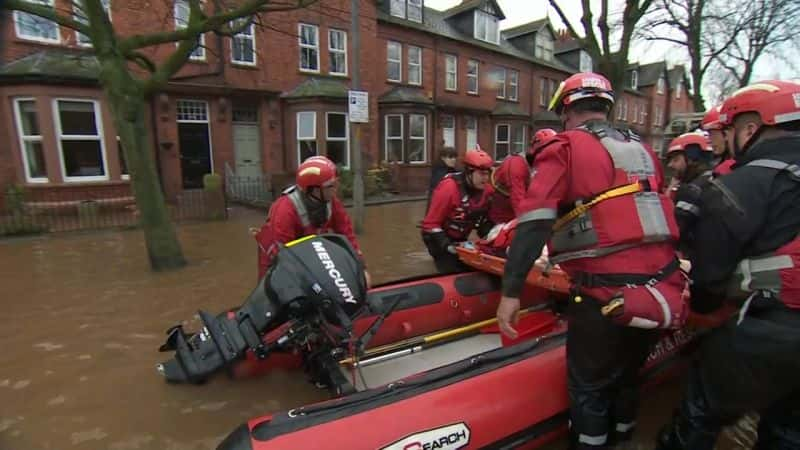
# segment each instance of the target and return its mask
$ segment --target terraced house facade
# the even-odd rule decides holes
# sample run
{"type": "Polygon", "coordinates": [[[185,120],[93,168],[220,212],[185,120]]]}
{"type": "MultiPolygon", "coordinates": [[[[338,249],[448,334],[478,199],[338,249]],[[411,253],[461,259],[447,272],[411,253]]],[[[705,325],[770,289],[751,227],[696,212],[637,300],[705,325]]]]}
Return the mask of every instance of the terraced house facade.
{"type": "MultiPolygon", "coordinates": [[[[441,147],[452,146],[462,152],[479,145],[500,161],[510,152],[525,148],[533,132],[542,127],[558,127],[558,120],[545,106],[558,84],[572,73],[593,67],[589,57],[544,19],[501,31],[504,13],[494,0],[467,0],[444,12],[425,7],[424,0],[362,0],[360,6],[360,47],[352,47],[349,0],[323,0],[308,9],[270,14],[267,26],[253,25],[232,38],[206,34],[186,65],[148,107],[151,138],[163,188],[168,198],[201,186],[204,173],[246,176],[268,176],[276,191],[289,182],[296,165],[309,155],[324,154],[346,168],[351,161],[347,95],[353,71],[353,52],[359,52],[361,89],[369,92],[370,123],[360,126],[365,167],[389,165],[397,191],[420,192],[426,188],[431,164],[441,147]]],[[[129,194],[129,179],[107,103],[97,82],[97,63],[87,52],[88,38],[56,24],[19,13],[3,12],[1,38],[6,42],[0,55],[0,140],[0,188],[18,184],[35,191],[83,193],[94,198],[129,194]]],[[[681,66],[668,70],[664,63],[629,66],[630,84],[623,89],[615,115],[620,124],[629,126],[658,148],[662,131],[671,114],[689,110],[686,79],[681,66]]],[[[106,6],[119,35],[183,26],[188,13],[186,1],[156,2],[149,0],[107,1],[106,6]]],[[[147,56],[158,62],[174,51],[174,44],[149,49],[147,56]]],[[[43,0],[59,9],[74,7],[67,0],[43,0]]]]}

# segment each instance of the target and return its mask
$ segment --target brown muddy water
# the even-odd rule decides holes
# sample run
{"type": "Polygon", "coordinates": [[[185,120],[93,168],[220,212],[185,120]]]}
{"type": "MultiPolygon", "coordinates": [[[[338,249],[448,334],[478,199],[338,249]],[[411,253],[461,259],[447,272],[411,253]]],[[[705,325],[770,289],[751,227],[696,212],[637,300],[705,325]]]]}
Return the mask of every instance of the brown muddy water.
{"type": "MultiPolygon", "coordinates": [[[[156,274],[149,271],[140,230],[60,235],[0,241],[0,340],[0,450],[194,450],[214,448],[231,430],[251,417],[324,399],[326,394],[307,383],[302,373],[276,372],[262,378],[234,381],[220,375],[203,386],[167,385],[153,368],[168,355],[157,352],[166,328],[181,321],[191,329],[196,329],[195,311],[202,308],[214,313],[241,303],[256,281],[256,250],[247,228],[262,224],[262,212],[235,209],[228,221],[182,225],[178,231],[189,265],[180,271],[156,274]]],[[[368,207],[365,233],[359,238],[374,283],[435,271],[421,241],[416,226],[424,212],[424,201],[368,207]]],[[[638,448],[649,449],[656,430],[666,420],[681,392],[677,384],[659,389],[645,401],[638,448]]],[[[752,421],[730,430],[720,449],[750,448],[754,427],[752,421]]],[[[562,442],[549,448],[566,448],[562,442]]]]}

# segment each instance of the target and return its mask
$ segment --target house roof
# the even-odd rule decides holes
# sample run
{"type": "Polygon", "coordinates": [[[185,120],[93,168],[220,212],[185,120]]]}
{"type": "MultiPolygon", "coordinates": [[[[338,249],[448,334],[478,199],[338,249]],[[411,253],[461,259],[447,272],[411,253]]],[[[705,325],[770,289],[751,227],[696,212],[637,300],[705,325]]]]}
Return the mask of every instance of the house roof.
{"type": "Polygon", "coordinates": [[[510,102],[498,101],[494,109],[491,113],[492,116],[511,116],[528,118],[530,116],[527,112],[522,109],[518,103],[510,102]]]}
{"type": "Polygon", "coordinates": [[[523,52],[514,46],[501,34],[498,45],[478,40],[463,33],[446,20],[445,12],[426,7],[423,14],[423,24],[391,16],[384,11],[378,10],[377,17],[379,21],[390,23],[462,42],[487,50],[510,56],[571,74],[575,71],[557,60],[546,61],[523,52]]]}
{"type": "Polygon", "coordinates": [[[554,112],[549,110],[542,110],[533,114],[532,117],[533,122],[538,123],[549,123],[560,124],[560,119],[558,115],[554,112]]]}
{"type": "Polygon", "coordinates": [[[311,77],[302,82],[292,90],[281,95],[282,98],[291,99],[319,97],[346,99],[348,96],[348,87],[340,80],[322,77],[311,77]]]}
{"type": "Polygon", "coordinates": [[[500,33],[507,39],[512,39],[521,36],[537,32],[546,26],[551,28],[550,32],[554,34],[551,24],[547,18],[543,18],[514,27],[503,30],[500,33]]]}
{"type": "Polygon", "coordinates": [[[556,54],[565,53],[582,49],[580,42],[576,39],[566,39],[564,40],[556,40],[554,47],[554,53],[556,54]]]}
{"type": "Polygon", "coordinates": [[[43,81],[70,81],[96,84],[99,80],[99,64],[95,56],[58,49],[47,49],[24,57],[8,63],[0,67],[0,79],[6,80],[43,81]]]}
{"type": "Polygon", "coordinates": [[[656,84],[658,80],[665,71],[666,69],[666,64],[663,60],[655,63],[640,65],[638,68],[638,86],[651,86],[656,84]]]}
{"type": "Polygon", "coordinates": [[[397,86],[386,93],[379,97],[378,102],[382,104],[414,103],[419,104],[432,105],[433,101],[425,95],[422,89],[403,86],[397,86]]]}
{"type": "Polygon", "coordinates": [[[673,88],[677,86],[680,80],[685,80],[686,76],[685,67],[682,65],[677,65],[668,70],[668,78],[670,87],[673,88]]]}
{"type": "Polygon", "coordinates": [[[499,5],[495,0],[461,0],[463,1],[459,4],[442,12],[445,18],[449,18],[471,10],[479,8],[488,2],[499,14],[498,19],[505,19],[506,17],[499,5]]]}

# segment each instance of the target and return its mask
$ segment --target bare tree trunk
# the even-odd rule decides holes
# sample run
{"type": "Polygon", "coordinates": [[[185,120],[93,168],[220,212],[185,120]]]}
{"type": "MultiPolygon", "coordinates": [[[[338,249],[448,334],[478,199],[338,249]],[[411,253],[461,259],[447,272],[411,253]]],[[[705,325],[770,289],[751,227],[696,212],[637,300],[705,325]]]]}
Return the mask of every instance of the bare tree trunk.
{"type": "Polygon", "coordinates": [[[151,142],[145,120],[146,100],[140,82],[129,74],[124,58],[101,57],[101,76],[103,80],[104,91],[108,98],[127,164],[131,174],[131,183],[140,215],[139,220],[145,236],[145,241],[151,268],[157,271],[179,268],[186,264],[174,227],[169,217],[155,166],[151,142]]]}

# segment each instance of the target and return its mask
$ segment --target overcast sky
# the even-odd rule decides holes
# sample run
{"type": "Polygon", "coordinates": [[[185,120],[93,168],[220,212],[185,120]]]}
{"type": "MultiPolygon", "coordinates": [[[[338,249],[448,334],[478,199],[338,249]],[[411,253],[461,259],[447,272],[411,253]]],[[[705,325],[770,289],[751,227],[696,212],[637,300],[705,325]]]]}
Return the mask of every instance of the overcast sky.
{"type": "MultiPolygon", "coordinates": [[[[556,29],[563,27],[556,11],[550,8],[548,0],[497,0],[506,17],[500,24],[501,30],[545,17],[549,15],[556,29]]],[[[633,62],[648,63],[666,59],[670,65],[681,63],[688,65],[688,58],[682,50],[663,42],[651,43],[634,45],[631,51],[630,58],[633,62]]],[[[793,69],[766,54],[759,60],[753,80],[772,78],[786,79],[791,78],[800,78],[800,74],[797,69],[793,69]]],[[[581,0],[559,0],[559,4],[572,22],[581,31],[578,21],[581,15],[581,0]]],[[[425,5],[442,11],[458,4],[462,0],[425,0],[425,5]]],[[[623,0],[611,0],[612,12],[620,12],[624,4],[623,0]]],[[[593,9],[600,7],[600,0],[592,0],[593,9]]],[[[800,61],[800,50],[798,56],[794,61],[800,61]]]]}

